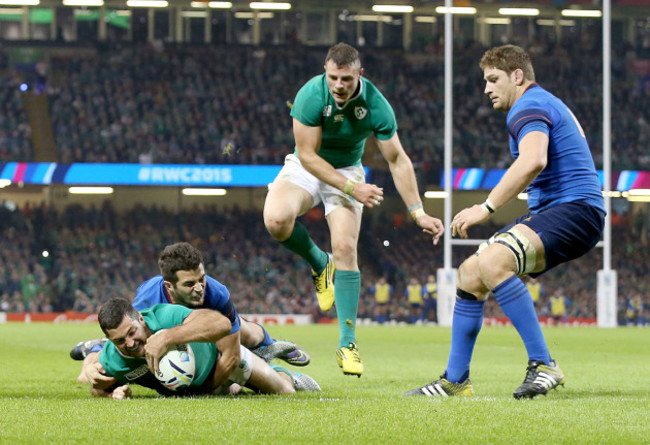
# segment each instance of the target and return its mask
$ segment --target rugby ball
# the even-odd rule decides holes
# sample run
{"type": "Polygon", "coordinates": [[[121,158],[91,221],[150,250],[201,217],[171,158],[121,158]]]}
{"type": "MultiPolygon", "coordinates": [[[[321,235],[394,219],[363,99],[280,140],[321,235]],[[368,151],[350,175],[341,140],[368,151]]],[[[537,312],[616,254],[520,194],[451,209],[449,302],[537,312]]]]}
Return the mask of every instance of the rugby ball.
{"type": "Polygon", "coordinates": [[[196,366],[195,357],[192,349],[189,344],[174,345],[170,347],[167,352],[159,361],[159,370],[156,376],[163,386],[174,391],[179,391],[188,388],[194,379],[196,366]]]}

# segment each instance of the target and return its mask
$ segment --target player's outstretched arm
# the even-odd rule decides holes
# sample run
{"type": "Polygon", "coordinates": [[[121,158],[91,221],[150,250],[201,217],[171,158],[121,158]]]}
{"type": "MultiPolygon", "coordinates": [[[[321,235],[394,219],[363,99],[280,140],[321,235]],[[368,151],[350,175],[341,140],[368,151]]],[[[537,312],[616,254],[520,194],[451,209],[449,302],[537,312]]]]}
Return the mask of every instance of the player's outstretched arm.
{"type": "Polygon", "coordinates": [[[110,387],[116,383],[116,379],[106,375],[103,367],[99,361],[99,352],[92,352],[87,355],[82,364],[81,374],[77,378],[78,383],[88,383],[93,386],[104,387],[110,387]]]}
{"type": "Polygon", "coordinates": [[[383,199],[383,189],[380,188],[373,184],[359,183],[354,183],[340,173],[330,164],[317,154],[320,148],[322,133],[322,128],[306,126],[294,118],[293,123],[293,130],[299,159],[304,168],[320,180],[346,193],[351,196],[359,202],[370,208],[380,204],[383,199]]]}
{"type": "Polygon", "coordinates": [[[433,217],[425,213],[422,206],[414,170],[411,160],[405,152],[398,137],[396,132],[389,140],[378,140],[378,146],[383,156],[388,163],[395,185],[399,193],[414,219],[424,232],[432,236],[434,244],[437,244],[444,231],[444,226],[441,220],[433,217]]]}
{"type": "Polygon", "coordinates": [[[237,368],[241,362],[240,345],[240,332],[236,332],[220,339],[216,342],[217,348],[220,353],[213,376],[212,385],[216,388],[223,384],[228,378],[237,368]]]}
{"type": "Polygon", "coordinates": [[[526,189],[546,166],[549,139],[545,133],[538,131],[532,131],[523,137],[519,144],[519,156],[508,169],[499,182],[490,193],[486,202],[464,209],[453,218],[451,225],[453,236],[468,237],[467,229],[472,226],[487,221],[492,213],[514,198],[521,192],[526,189]]]}

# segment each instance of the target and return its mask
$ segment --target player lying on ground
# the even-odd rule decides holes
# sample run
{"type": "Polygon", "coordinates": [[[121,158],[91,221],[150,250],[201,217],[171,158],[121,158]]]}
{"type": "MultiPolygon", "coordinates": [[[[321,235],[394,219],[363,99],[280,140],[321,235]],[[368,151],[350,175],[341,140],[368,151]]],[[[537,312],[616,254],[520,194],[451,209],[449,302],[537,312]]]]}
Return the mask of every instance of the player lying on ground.
{"type": "MultiPolygon", "coordinates": [[[[243,345],[267,362],[275,358],[279,358],[295,366],[307,366],[311,359],[303,349],[289,341],[277,341],[269,336],[266,330],[259,324],[245,320],[238,315],[227,288],[215,279],[205,275],[202,253],[190,244],[182,242],[166,246],[159,258],[160,275],[150,279],[138,287],[133,305],[138,311],[163,303],[177,304],[191,308],[202,308],[216,310],[228,318],[232,325],[230,341],[243,345]]],[[[101,368],[97,358],[105,339],[81,342],[70,352],[73,358],[85,361],[77,381],[93,384],[103,379],[101,368]]],[[[234,348],[235,357],[223,357],[234,368],[239,361],[238,350],[234,348]]]]}
{"type": "Polygon", "coordinates": [[[229,394],[240,392],[242,386],[257,392],[268,394],[292,394],[299,390],[321,391],[319,385],[307,375],[287,370],[278,366],[268,364],[239,345],[226,340],[231,331],[230,321],[217,311],[202,309],[192,310],[179,305],[157,305],[139,312],[126,299],[114,298],[104,304],[99,313],[99,323],[108,340],[99,355],[99,360],[109,380],[98,382],[92,386],[91,393],[97,397],[127,398],[131,396],[130,384],[136,384],[153,389],[164,395],[229,394]],[[170,391],[158,381],[154,374],[158,369],[159,360],[171,345],[190,344],[195,356],[196,372],[190,387],[181,392],[170,391]],[[229,354],[232,348],[237,348],[241,359],[234,371],[227,375],[223,374],[221,367],[221,356],[229,354]]]}

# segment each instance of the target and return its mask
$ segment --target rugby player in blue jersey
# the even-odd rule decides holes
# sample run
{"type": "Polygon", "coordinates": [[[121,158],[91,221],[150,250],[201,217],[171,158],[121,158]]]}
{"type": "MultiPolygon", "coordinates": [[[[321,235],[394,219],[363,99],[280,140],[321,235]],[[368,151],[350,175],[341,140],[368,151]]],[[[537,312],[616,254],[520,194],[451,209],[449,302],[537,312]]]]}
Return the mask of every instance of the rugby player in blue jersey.
{"type": "Polygon", "coordinates": [[[482,325],[484,304],[491,292],[522,338],[529,357],[525,380],[514,392],[514,398],[531,398],[548,392],[565,382],[565,376],[550,354],[538,321],[530,294],[520,277],[526,275],[535,277],[560,264],[582,256],[595,246],[600,239],[606,214],[599,180],[584,132],[575,116],[564,103],[537,84],[529,55],[521,47],[506,45],[487,50],[480,62],[486,84],[484,93],[490,98],[494,109],[506,112],[511,154],[515,160],[484,202],[460,211],[451,222],[452,234],[467,239],[469,227],[487,221],[494,212],[525,190],[528,194],[529,213],[500,230],[478,248],[476,253],[461,264],[458,272],[456,301],[453,318],[451,348],[446,370],[440,379],[404,394],[432,396],[473,395],[474,391],[469,377],[472,352],[482,325]]]}
{"type": "MultiPolygon", "coordinates": [[[[309,355],[301,348],[289,341],[278,341],[270,337],[266,330],[259,324],[247,321],[239,316],[231,300],[228,289],[221,283],[205,274],[202,253],[190,244],[185,242],[168,245],[159,256],[159,266],[162,274],[145,282],[138,287],[133,306],[140,311],[161,303],[169,303],[182,305],[192,309],[201,308],[212,309],[221,313],[230,320],[232,327],[231,335],[221,342],[231,341],[232,348],[222,348],[222,354],[218,368],[227,376],[239,361],[239,344],[249,348],[252,352],[269,363],[275,357],[295,366],[306,366],[310,361],[309,355]]],[[[85,360],[78,381],[92,384],[104,380],[102,367],[97,358],[105,339],[78,343],[71,352],[71,357],[85,360]]]]}

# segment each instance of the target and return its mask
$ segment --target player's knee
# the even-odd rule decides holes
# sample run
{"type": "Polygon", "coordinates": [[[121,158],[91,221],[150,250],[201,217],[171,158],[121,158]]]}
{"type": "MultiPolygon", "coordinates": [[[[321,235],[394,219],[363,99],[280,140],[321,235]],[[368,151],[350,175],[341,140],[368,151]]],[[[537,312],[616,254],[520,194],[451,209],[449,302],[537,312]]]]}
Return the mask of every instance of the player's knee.
{"type": "Polygon", "coordinates": [[[335,263],[337,264],[337,268],[339,268],[339,264],[341,264],[354,258],[356,264],[357,247],[355,241],[351,239],[341,239],[332,242],[332,246],[335,263]]]}
{"type": "Polygon", "coordinates": [[[482,300],[487,298],[488,291],[485,287],[479,275],[478,270],[477,258],[473,256],[464,261],[458,269],[457,286],[458,289],[466,293],[468,298],[464,296],[458,295],[461,298],[482,300]],[[470,295],[475,298],[469,298],[470,295]]]}
{"type": "Polygon", "coordinates": [[[283,241],[290,237],[293,228],[294,220],[286,216],[273,212],[268,212],[264,211],[264,223],[267,230],[273,238],[279,241],[283,241]]]}

